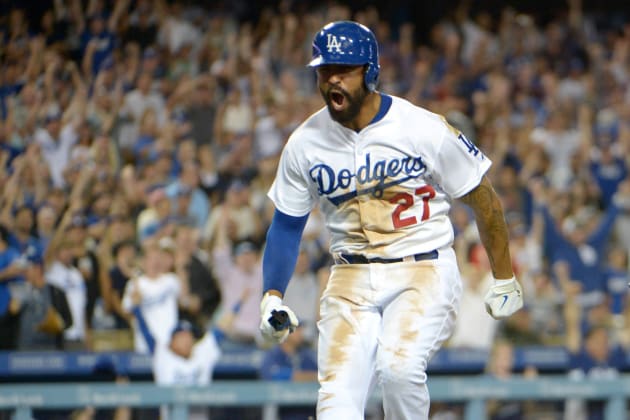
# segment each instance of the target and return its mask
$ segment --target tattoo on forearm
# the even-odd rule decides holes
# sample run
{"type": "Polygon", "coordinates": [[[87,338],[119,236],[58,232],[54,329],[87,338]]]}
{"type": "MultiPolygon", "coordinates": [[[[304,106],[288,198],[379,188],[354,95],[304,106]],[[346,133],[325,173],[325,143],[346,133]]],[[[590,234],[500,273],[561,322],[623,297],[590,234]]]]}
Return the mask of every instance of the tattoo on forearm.
{"type": "Polygon", "coordinates": [[[471,207],[474,211],[477,224],[482,243],[486,249],[493,272],[495,276],[500,275],[505,276],[512,272],[509,248],[508,232],[500,200],[489,181],[485,177],[481,184],[467,195],[462,197],[462,201],[471,207]]]}

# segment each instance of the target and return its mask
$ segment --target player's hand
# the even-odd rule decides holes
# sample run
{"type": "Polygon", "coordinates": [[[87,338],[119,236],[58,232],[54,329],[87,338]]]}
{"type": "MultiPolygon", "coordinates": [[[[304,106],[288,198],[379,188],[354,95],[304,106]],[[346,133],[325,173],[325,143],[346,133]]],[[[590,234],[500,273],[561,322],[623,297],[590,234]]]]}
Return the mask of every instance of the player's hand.
{"type": "Polygon", "coordinates": [[[486,294],[484,299],[487,312],[495,319],[502,319],[510,316],[523,307],[523,295],[521,286],[514,276],[510,279],[506,280],[495,280],[493,285],[486,294]]]}
{"type": "Polygon", "coordinates": [[[288,336],[292,332],[298,327],[299,323],[295,313],[289,308],[282,304],[282,299],[277,296],[265,293],[261,302],[261,315],[260,330],[264,338],[269,341],[276,343],[282,343],[288,336]]]}

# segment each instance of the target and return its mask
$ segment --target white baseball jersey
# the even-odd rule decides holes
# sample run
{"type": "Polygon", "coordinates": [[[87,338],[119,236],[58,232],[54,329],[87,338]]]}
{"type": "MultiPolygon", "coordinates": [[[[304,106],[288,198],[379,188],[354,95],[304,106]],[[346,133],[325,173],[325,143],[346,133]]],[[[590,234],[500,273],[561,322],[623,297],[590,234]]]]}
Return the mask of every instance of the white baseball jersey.
{"type": "MultiPolygon", "coordinates": [[[[128,282],[124,294],[122,304],[123,309],[130,312],[133,308],[132,294],[134,287],[139,287],[142,297],[140,308],[147,325],[156,342],[167,342],[172,331],[176,325],[178,318],[178,297],[180,293],[180,283],[177,276],[172,273],[164,273],[153,279],[143,275],[139,276],[137,280],[128,282]]],[[[148,353],[149,349],[141,331],[138,327],[134,327],[134,339],[135,351],[139,353],[148,353]]]]}
{"type": "MultiPolygon", "coordinates": [[[[153,373],[155,381],[158,385],[169,386],[203,386],[211,383],[214,368],[220,357],[221,351],[212,333],[206,333],[203,338],[194,345],[190,358],[186,359],[174,353],[169,346],[169,342],[157,342],[153,359],[153,373]]],[[[192,420],[208,420],[207,408],[192,406],[189,411],[187,419],[192,420]]],[[[161,407],[161,420],[170,420],[167,407],[161,407]]]]}
{"type": "Polygon", "coordinates": [[[478,185],[491,164],[490,160],[461,133],[448,124],[443,117],[416,106],[401,98],[392,97],[392,104],[383,117],[357,132],[347,128],[332,120],[326,107],[319,110],[294,131],[283,151],[276,178],[268,194],[278,210],[293,217],[308,214],[319,201],[331,234],[331,254],[344,253],[362,254],[369,258],[399,258],[450,246],[453,240],[453,229],[448,215],[451,199],[461,197],[478,185]]]}
{"type": "Polygon", "coordinates": [[[153,359],[153,370],[155,382],[160,385],[207,385],[211,382],[213,369],[220,357],[221,352],[212,333],[206,333],[203,338],[194,345],[190,358],[186,359],[179,356],[172,351],[169,346],[169,341],[163,342],[156,342],[156,347],[153,359]]]}

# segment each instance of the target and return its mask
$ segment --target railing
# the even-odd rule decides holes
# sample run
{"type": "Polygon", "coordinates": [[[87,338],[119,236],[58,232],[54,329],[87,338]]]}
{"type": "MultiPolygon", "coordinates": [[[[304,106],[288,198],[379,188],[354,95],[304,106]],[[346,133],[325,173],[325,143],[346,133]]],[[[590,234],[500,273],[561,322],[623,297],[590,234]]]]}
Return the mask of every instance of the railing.
{"type": "MultiPolygon", "coordinates": [[[[150,383],[126,384],[28,384],[0,385],[0,409],[15,409],[15,420],[30,420],[33,409],[47,409],[79,407],[116,407],[120,406],[139,407],[150,407],[167,406],[172,420],[188,419],[188,406],[262,406],[266,407],[315,404],[317,396],[317,384],[255,381],[217,381],[207,387],[198,388],[176,387],[158,387],[150,383]]],[[[464,402],[464,420],[479,420],[485,418],[485,401],[490,399],[497,400],[538,400],[555,401],[576,398],[605,400],[605,420],[617,420],[626,418],[626,401],[630,394],[630,375],[625,375],[618,379],[586,380],[574,381],[562,376],[544,376],[533,380],[518,378],[506,380],[499,380],[483,376],[473,377],[438,377],[428,380],[432,401],[453,402],[464,402]]],[[[379,398],[377,393],[373,398],[379,398]]]]}
{"type": "MultiPolygon", "coordinates": [[[[150,356],[131,352],[79,352],[57,351],[34,352],[22,351],[0,351],[0,381],[6,378],[7,382],[17,378],[39,378],[39,382],[51,382],[47,378],[54,380],[56,376],[75,376],[79,382],[82,375],[88,381],[97,361],[107,356],[123,371],[128,375],[151,375],[152,365],[150,356]]],[[[428,366],[429,374],[458,375],[456,374],[478,374],[484,371],[489,355],[488,351],[480,350],[443,348],[435,354],[428,366]]],[[[539,372],[556,373],[567,371],[569,367],[569,355],[564,347],[527,346],[514,348],[513,369],[519,372],[529,365],[535,367],[539,372]]],[[[215,377],[227,379],[239,375],[250,375],[239,377],[248,379],[257,377],[264,354],[264,350],[254,349],[224,351],[214,371],[215,377]]],[[[623,370],[630,370],[630,352],[628,352],[623,370]]]]}

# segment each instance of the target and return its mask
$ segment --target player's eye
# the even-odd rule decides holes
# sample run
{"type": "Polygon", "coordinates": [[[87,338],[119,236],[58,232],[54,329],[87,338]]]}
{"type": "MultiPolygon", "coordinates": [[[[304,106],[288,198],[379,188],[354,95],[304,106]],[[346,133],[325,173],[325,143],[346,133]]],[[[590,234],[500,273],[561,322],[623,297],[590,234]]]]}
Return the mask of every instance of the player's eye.
{"type": "Polygon", "coordinates": [[[342,65],[326,65],[318,67],[317,71],[320,76],[324,78],[329,77],[333,75],[347,75],[353,72],[362,70],[362,66],[342,65]]]}

